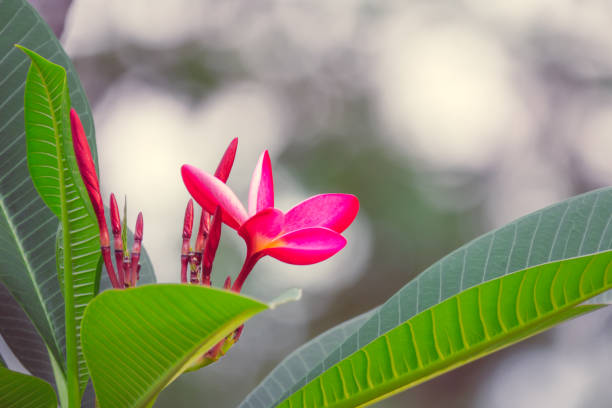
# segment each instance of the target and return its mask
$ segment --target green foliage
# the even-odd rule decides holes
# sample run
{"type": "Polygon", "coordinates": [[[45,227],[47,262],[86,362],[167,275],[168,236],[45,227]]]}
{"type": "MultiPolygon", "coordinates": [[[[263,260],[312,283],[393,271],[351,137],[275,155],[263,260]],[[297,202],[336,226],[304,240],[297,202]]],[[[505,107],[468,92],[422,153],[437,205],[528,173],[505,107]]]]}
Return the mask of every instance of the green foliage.
{"type": "Polygon", "coordinates": [[[550,263],[511,274],[468,289],[416,315],[402,324],[380,336],[330,368],[284,401],[279,407],[312,406],[352,407],[370,403],[393,394],[547,329],[567,319],[598,309],[601,305],[578,306],[585,300],[612,287],[612,250],[599,254],[550,263]]]}
{"type": "MultiPolygon", "coordinates": [[[[24,90],[29,58],[15,47],[17,43],[35,50],[41,55],[66,68],[72,103],[82,119],[95,155],[95,141],[91,113],[82,87],[71,63],[60,44],[44,21],[25,0],[1,0],[0,5],[0,73],[0,93],[4,96],[0,105],[0,117],[4,119],[0,125],[0,243],[0,280],[30,318],[46,345],[46,349],[32,351],[32,355],[43,355],[48,349],[54,359],[64,366],[64,302],[56,276],[55,255],[55,242],[58,220],[45,205],[32,184],[27,166],[24,118],[24,90]]],[[[20,360],[29,359],[21,353],[22,349],[14,350],[20,360]]],[[[7,329],[3,326],[0,330],[3,334],[7,329]]]]}
{"type": "Polygon", "coordinates": [[[5,286],[0,283],[0,332],[4,340],[15,356],[19,356],[19,361],[31,374],[44,380],[51,384],[55,383],[54,375],[47,349],[40,335],[28,317],[5,286]]]}
{"type": "MultiPolygon", "coordinates": [[[[313,369],[315,365],[325,357],[327,353],[337,347],[367,321],[374,314],[373,310],[353,318],[338,325],[321,334],[294,351],[288,356],[262,381],[260,385],[249,394],[242,403],[240,407],[249,406],[258,406],[262,404],[262,401],[268,401],[271,395],[270,392],[282,391],[282,387],[286,385],[290,378],[300,378],[307,374],[309,370],[313,369]]],[[[289,386],[294,385],[289,382],[289,386]]]]}
{"type": "MultiPolygon", "coordinates": [[[[66,252],[70,257],[70,280],[62,272],[64,268],[59,269],[60,286],[63,290],[66,312],[66,324],[68,328],[74,325],[74,341],[67,332],[67,356],[70,362],[71,351],[70,342],[75,341],[73,350],[77,353],[79,387],[82,394],[89,377],[85,361],[80,351],[78,334],[81,319],[86,306],[95,294],[96,285],[99,278],[98,269],[100,254],[99,234],[93,212],[88,210],[88,199],[80,193],[86,190],[80,177],[74,179],[72,169],[77,167],[74,156],[65,153],[73,151],[69,119],[70,104],[65,70],[60,66],[52,63],[30,50],[20,47],[32,60],[25,87],[25,119],[28,165],[33,183],[45,203],[62,222],[63,228],[68,228],[62,235],[62,240],[70,240],[70,252],[66,252]]],[[[61,263],[67,268],[66,260],[61,263]]],[[[72,368],[67,366],[68,374],[72,368]]]]}
{"type": "MultiPolygon", "coordinates": [[[[301,389],[324,373],[328,376],[333,374],[334,367],[345,358],[363,353],[363,348],[397,327],[403,327],[409,320],[418,315],[470,288],[539,265],[591,254],[600,254],[612,249],[612,189],[603,189],[572,198],[563,202],[536,212],[477,239],[456,250],[424,271],[376,310],[371,318],[346,338],[339,346],[320,357],[309,359],[304,366],[315,367],[304,374],[307,368],[291,369],[292,379],[272,387],[261,384],[252,394],[257,395],[257,399],[250,398],[243,403],[243,407],[273,407],[301,389]]],[[[378,395],[375,391],[369,396],[373,399],[392,391],[387,390],[378,395]]],[[[523,338],[534,333],[526,331],[521,334],[523,338]]],[[[506,337],[506,344],[516,341],[506,337]]],[[[478,309],[473,309],[474,316],[478,316],[478,309]]],[[[479,356],[475,350],[473,358],[479,356]]],[[[407,385],[396,385],[401,388],[407,385]]],[[[412,379],[410,383],[419,381],[412,379]]],[[[464,363],[471,359],[465,358],[464,363]]],[[[435,375],[430,373],[427,378],[435,375]]]]}
{"type": "Polygon", "coordinates": [[[54,408],[58,405],[55,393],[52,387],[46,382],[35,377],[15,372],[0,366],[0,407],[7,408],[54,408]]]}
{"type": "Polygon", "coordinates": [[[95,298],[88,307],[85,314],[82,329],[83,348],[101,407],[145,407],[152,403],[160,391],[191,365],[197,362],[202,355],[250,317],[267,308],[265,304],[231,292],[197,285],[183,285],[159,284],[118,291],[106,291],[95,298]]]}

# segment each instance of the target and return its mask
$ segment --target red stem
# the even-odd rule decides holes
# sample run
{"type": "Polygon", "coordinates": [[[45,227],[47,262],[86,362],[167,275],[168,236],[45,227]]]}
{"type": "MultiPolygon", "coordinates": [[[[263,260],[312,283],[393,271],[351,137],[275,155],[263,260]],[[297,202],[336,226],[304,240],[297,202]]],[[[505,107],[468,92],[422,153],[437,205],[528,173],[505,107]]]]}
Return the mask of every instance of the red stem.
{"type": "Polygon", "coordinates": [[[187,283],[187,272],[189,261],[189,256],[187,255],[181,255],[181,283],[187,283]]]}
{"type": "Polygon", "coordinates": [[[256,263],[262,256],[257,254],[251,255],[252,254],[247,254],[245,261],[240,272],[238,276],[234,282],[231,289],[235,292],[240,292],[244,282],[252,270],[256,263]]]}
{"type": "Polygon", "coordinates": [[[110,246],[102,246],[101,249],[102,254],[106,269],[110,279],[113,288],[123,288],[123,285],[120,285],[117,279],[111,258],[110,253],[110,246]]]}
{"type": "Polygon", "coordinates": [[[210,287],[210,276],[212,271],[212,267],[220,239],[221,232],[222,210],[218,205],[214,214],[213,219],[202,257],[202,284],[210,287]]]}
{"type": "Polygon", "coordinates": [[[123,249],[119,250],[115,249],[114,253],[119,277],[118,278],[122,288],[126,286],[125,285],[126,280],[123,265],[123,249]]]}

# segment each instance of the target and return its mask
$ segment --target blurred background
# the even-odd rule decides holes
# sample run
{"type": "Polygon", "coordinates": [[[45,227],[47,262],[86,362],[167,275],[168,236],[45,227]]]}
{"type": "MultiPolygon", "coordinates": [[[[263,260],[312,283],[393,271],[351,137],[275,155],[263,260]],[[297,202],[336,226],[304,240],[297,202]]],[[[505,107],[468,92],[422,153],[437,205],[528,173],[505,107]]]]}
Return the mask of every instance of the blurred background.
{"type": "MultiPolygon", "coordinates": [[[[180,179],[179,166],[187,162],[212,173],[231,138],[239,137],[238,157],[228,183],[244,200],[254,165],[261,151],[269,149],[273,162],[278,208],[285,210],[317,192],[343,192],[358,195],[362,206],[358,217],[346,234],[349,246],[333,259],[313,266],[293,267],[268,258],[258,264],[244,290],[257,298],[270,299],[289,287],[304,288],[302,300],[250,320],[241,341],[221,361],[199,372],[183,375],[161,394],[155,407],[234,406],[291,350],[332,326],[379,305],[428,265],[478,235],[537,209],[581,192],[611,184],[612,172],[612,3],[606,0],[425,1],[365,0],[248,1],[180,0],[157,2],[142,0],[59,0],[37,2],[58,32],[79,73],[95,115],[103,192],[127,196],[129,220],[142,210],[145,218],[145,242],[160,282],[179,282],[180,233],[188,195],[180,179]]],[[[603,309],[379,403],[376,407],[608,407],[612,399],[609,381],[612,371],[612,312],[603,309]]],[[[244,255],[243,242],[226,229],[212,275],[217,285],[229,274],[236,275],[244,255]]]]}

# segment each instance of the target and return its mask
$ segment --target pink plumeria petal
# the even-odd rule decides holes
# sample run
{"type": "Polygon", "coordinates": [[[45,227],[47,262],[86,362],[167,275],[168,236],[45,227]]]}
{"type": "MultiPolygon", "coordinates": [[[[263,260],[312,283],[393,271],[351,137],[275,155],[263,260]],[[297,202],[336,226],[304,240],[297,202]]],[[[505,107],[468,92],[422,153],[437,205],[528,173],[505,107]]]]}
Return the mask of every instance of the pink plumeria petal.
{"type": "Polygon", "coordinates": [[[312,197],[300,203],[288,211],[285,216],[285,224],[284,231],[289,232],[304,228],[313,227],[323,227],[328,228],[339,233],[343,232],[354,221],[359,209],[359,201],[354,195],[346,194],[320,194],[312,197]]]}
{"type": "Polygon", "coordinates": [[[238,140],[236,137],[230,143],[225,152],[215,172],[214,176],[219,179],[225,183],[229,177],[234,161],[236,153],[238,140]]]}
{"type": "Polygon", "coordinates": [[[222,217],[222,221],[232,228],[237,229],[248,219],[246,211],[234,193],[227,185],[217,178],[202,171],[193,166],[185,164],[181,168],[182,178],[187,189],[192,196],[204,209],[210,213],[214,213],[217,206],[220,206],[223,212],[222,217]]]}
{"type": "Polygon", "coordinates": [[[238,231],[239,235],[244,238],[247,244],[247,252],[249,256],[263,249],[281,233],[283,226],[284,215],[280,210],[273,208],[266,208],[247,220],[238,231]]]}
{"type": "Polygon", "coordinates": [[[265,254],[287,263],[299,265],[307,265],[317,263],[325,260],[332,256],[342,249],[346,244],[346,239],[338,233],[328,228],[316,227],[311,227],[290,232],[281,236],[269,244],[267,248],[261,252],[265,254]]]}
{"type": "Polygon", "coordinates": [[[267,150],[261,154],[253,174],[250,186],[248,204],[248,214],[251,216],[264,209],[270,207],[274,207],[274,197],[273,178],[270,158],[267,150]]]}

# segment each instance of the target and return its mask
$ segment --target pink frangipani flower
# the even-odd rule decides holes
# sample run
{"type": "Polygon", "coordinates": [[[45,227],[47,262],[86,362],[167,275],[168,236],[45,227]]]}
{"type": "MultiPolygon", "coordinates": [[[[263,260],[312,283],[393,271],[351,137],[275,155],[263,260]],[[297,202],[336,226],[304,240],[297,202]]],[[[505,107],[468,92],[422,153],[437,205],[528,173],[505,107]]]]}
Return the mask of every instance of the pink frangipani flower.
{"type": "Polygon", "coordinates": [[[222,211],[222,221],[237,232],[246,242],[247,250],[245,262],[239,275],[232,286],[232,290],[239,292],[246,278],[258,260],[267,255],[290,264],[307,265],[324,261],[338,252],[346,245],[346,240],[341,234],[352,222],[356,216],[359,208],[358,198],[349,194],[323,194],[314,196],[295,206],[286,213],[274,208],[274,194],[272,169],[268,152],[264,151],[260,157],[253,174],[250,187],[247,211],[230,188],[221,180],[190,165],[183,165],[181,170],[184,183],[191,195],[206,211],[212,212],[219,206],[222,211]]]}

